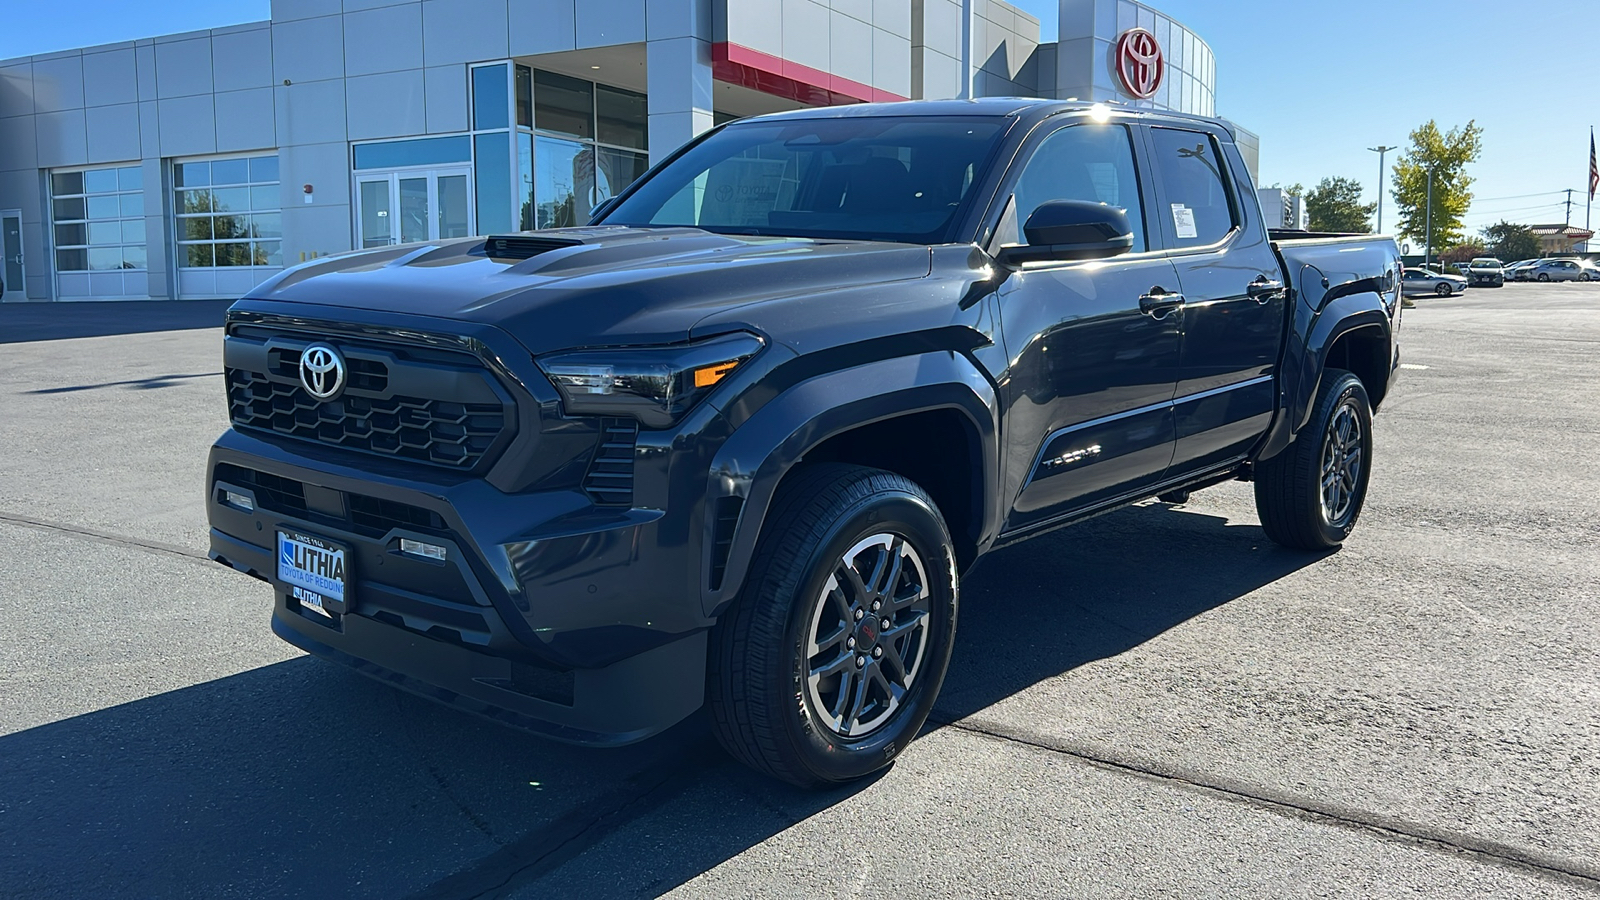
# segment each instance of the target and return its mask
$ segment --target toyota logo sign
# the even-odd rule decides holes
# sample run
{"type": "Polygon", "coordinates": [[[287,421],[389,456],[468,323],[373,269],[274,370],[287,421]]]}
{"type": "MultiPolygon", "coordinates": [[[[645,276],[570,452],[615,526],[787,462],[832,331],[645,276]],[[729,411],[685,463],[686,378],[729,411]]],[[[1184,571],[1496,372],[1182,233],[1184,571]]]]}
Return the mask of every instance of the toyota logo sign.
{"type": "Polygon", "coordinates": [[[326,344],[317,343],[307,346],[301,356],[299,367],[299,378],[302,385],[313,398],[319,401],[330,401],[341,392],[345,385],[346,377],[346,367],[344,361],[336,349],[326,344]]]}
{"type": "Polygon", "coordinates": [[[1154,34],[1143,28],[1134,28],[1123,32],[1116,43],[1114,61],[1115,68],[1124,90],[1129,94],[1140,99],[1149,99],[1156,93],[1164,77],[1165,65],[1162,49],[1154,34]]]}

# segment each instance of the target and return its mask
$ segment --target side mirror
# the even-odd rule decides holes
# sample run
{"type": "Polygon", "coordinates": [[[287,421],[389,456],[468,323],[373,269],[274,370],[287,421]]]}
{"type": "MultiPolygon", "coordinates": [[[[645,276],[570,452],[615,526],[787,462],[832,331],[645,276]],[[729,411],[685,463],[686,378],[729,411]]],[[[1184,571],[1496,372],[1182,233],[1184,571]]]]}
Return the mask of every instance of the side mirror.
{"type": "Polygon", "coordinates": [[[1008,265],[1034,261],[1103,259],[1128,252],[1134,245],[1133,229],[1124,210],[1102,203],[1074,200],[1055,200],[1042,203],[1031,213],[1023,227],[1027,245],[1002,247],[998,255],[998,262],[1008,265]]]}
{"type": "Polygon", "coordinates": [[[603,201],[592,210],[589,220],[587,224],[597,224],[617,203],[620,197],[614,196],[603,201]]]}

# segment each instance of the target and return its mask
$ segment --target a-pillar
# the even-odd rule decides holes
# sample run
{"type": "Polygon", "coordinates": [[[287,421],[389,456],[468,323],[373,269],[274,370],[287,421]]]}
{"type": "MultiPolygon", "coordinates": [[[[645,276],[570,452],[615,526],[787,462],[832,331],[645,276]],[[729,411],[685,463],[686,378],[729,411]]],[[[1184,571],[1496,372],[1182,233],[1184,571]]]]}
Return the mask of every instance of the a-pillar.
{"type": "Polygon", "coordinates": [[[664,159],[680,146],[713,126],[713,76],[710,35],[711,19],[708,0],[651,0],[648,6],[647,76],[649,147],[652,164],[664,159]]]}

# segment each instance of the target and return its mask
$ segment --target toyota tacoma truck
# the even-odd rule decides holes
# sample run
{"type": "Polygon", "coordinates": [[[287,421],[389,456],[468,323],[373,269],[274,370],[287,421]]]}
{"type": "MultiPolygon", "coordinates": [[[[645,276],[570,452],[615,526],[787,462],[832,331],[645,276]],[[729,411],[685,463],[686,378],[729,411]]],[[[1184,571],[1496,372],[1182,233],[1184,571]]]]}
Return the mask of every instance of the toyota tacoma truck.
{"type": "Polygon", "coordinates": [[[1286,546],[1324,551],[1346,540],[1361,511],[1373,465],[1372,415],[1389,393],[1396,368],[1402,266],[1392,239],[1367,236],[1281,240],[1269,231],[1227,122],[1147,109],[1047,100],[985,99],[817,108],[739,120],[701,135],[601,207],[588,226],[388,247],[316,260],[281,273],[236,303],[225,318],[224,359],[231,427],[212,447],[207,474],[211,558],[274,586],[273,631],[292,644],[408,691],[555,739],[599,746],[641,741],[708,705],[707,721],[733,757],[801,786],[849,781],[888,765],[920,731],[951,660],[961,580],[985,554],[1148,497],[1173,501],[1226,480],[1252,481],[1264,533],[1286,546]]]}

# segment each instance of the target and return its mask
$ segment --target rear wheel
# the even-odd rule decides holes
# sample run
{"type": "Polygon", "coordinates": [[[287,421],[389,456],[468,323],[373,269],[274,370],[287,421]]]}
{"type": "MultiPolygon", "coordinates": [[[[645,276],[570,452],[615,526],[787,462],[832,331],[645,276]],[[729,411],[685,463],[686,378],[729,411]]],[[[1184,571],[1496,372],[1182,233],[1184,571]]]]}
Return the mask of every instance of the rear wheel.
{"type": "Polygon", "coordinates": [[[741,596],[715,627],[707,692],[717,738],[735,758],[759,771],[803,787],[858,779],[889,764],[917,734],[933,707],[948,666],[956,621],[957,593],[954,547],[935,503],[919,486],[896,474],[858,466],[824,464],[798,471],[785,482],[775,499],[741,596]]]}
{"type": "Polygon", "coordinates": [[[1372,448],[1370,403],[1363,385],[1352,373],[1330,368],[1325,374],[1312,419],[1287,449],[1258,465],[1254,481],[1257,510],[1267,535],[1278,544],[1300,549],[1321,550],[1338,547],[1352,531],[1364,502],[1369,479],[1372,448]]]}

